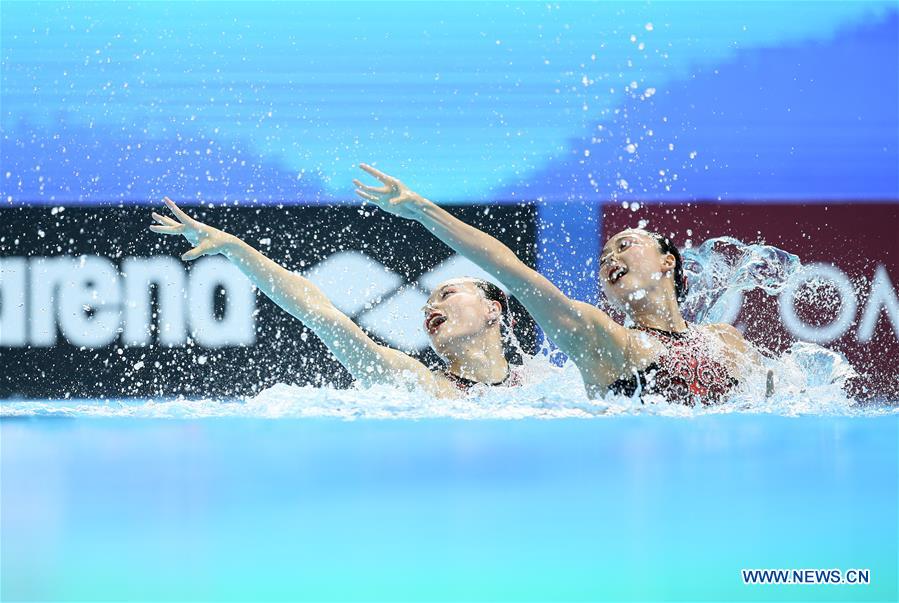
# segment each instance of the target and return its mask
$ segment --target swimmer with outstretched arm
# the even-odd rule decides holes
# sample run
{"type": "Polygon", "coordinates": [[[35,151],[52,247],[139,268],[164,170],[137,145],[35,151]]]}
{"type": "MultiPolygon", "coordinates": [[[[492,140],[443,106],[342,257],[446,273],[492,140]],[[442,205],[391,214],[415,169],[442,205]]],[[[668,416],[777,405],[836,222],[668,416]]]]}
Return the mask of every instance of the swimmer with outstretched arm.
{"type": "Polygon", "coordinates": [[[178,220],[153,212],[156,223],[149,227],[151,231],[162,234],[184,236],[194,247],[181,256],[184,261],[195,260],[205,255],[221,254],[237,267],[276,304],[299,320],[314,332],[355,379],[365,384],[383,383],[419,387],[433,395],[441,397],[455,397],[475,384],[496,385],[516,385],[519,377],[506,358],[512,344],[511,317],[507,296],[496,285],[480,279],[458,278],[444,282],[432,292],[424,308],[424,325],[433,349],[447,361],[447,369],[433,371],[411,356],[377,343],[349,318],[335,307],[319,288],[305,278],[281,266],[238,238],[192,218],[166,197],[164,202],[178,220]]]}
{"type": "MultiPolygon", "coordinates": [[[[548,279],[519,260],[509,248],[497,240],[458,219],[396,179],[364,163],[359,167],[382,182],[380,186],[371,186],[354,179],[358,196],[398,216],[416,221],[457,252],[473,261],[503,284],[520,301],[553,342],[577,365],[590,398],[603,397],[608,391],[627,395],[660,394],[670,401],[689,405],[718,403],[752,370],[761,370],[757,351],[729,324],[697,325],[686,323],[678,306],[686,291],[680,254],[668,238],[640,229],[627,229],[612,236],[602,249],[599,269],[602,286],[608,299],[627,314],[636,326],[626,328],[596,306],[568,298],[548,279]]],[[[767,388],[770,395],[774,381],[769,371],[767,388]]]]}

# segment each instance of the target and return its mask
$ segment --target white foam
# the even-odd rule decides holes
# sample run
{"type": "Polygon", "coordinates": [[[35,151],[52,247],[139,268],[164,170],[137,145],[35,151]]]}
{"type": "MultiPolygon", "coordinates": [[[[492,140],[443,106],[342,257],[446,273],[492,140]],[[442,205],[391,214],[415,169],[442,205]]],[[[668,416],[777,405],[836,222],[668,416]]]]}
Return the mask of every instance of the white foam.
{"type": "Polygon", "coordinates": [[[846,395],[841,386],[854,374],[851,366],[838,354],[815,345],[799,343],[778,359],[765,359],[766,368],[749,374],[726,402],[720,405],[689,407],[668,403],[660,397],[648,397],[645,402],[613,394],[594,401],[587,398],[579,372],[570,361],[559,367],[554,366],[542,355],[528,360],[523,372],[525,383],[520,387],[474,388],[470,395],[455,399],[438,399],[419,392],[384,385],[346,389],[279,384],[263,390],[250,398],[234,400],[177,398],[160,400],[112,401],[24,401],[4,402],[0,408],[0,417],[43,416],[201,419],[219,417],[280,419],[331,418],[343,420],[376,419],[389,420],[449,419],[472,420],[561,419],[586,419],[641,415],[688,418],[711,414],[773,414],[785,416],[823,415],[861,416],[899,414],[896,402],[878,405],[859,405],[846,395]],[[766,369],[775,371],[776,387],[773,397],[764,397],[766,369]]]}

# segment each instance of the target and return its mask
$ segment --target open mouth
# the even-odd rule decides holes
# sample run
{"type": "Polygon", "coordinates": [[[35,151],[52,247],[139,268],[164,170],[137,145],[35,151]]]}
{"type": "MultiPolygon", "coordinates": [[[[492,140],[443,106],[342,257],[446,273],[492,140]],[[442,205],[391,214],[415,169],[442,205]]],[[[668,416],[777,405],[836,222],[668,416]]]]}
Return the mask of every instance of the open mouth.
{"type": "Polygon", "coordinates": [[[628,271],[627,267],[621,266],[614,266],[610,271],[608,277],[608,281],[612,284],[617,283],[628,271]]]}
{"type": "Polygon", "coordinates": [[[425,320],[425,328],[429,334],[433,334],[437,332],[438,328],[448,319],[445,315],[435,312],[430,313],[425,320]]]}

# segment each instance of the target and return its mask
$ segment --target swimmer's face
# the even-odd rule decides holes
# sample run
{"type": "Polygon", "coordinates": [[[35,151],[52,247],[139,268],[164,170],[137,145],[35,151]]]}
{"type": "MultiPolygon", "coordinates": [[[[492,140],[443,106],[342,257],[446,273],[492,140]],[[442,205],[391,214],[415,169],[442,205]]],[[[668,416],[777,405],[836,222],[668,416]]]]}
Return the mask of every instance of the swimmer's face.
{"type": "Polygon", "coordinates": [[[447,351],[452,352],[454,347],[464,345],[491,328],[496,328],[501,317],[501,307],[499,302],[488,300],[481,289],[471,279],[459,278],[446,281],[434,289],[423,309],[424,317],[423,326],[428,333],[433,349],[443,356],[447,351]]]}
{"type": "Polygon", "coordinates": [[[674,256],[670,254],[663,254],[656,239],[645,231],[638,229],[627,229],[609,238],[602,251],[600,258],[600,278],[604,292],[609,300],[620,308],[626,308],[628,303],[633,303],[656,291],[667,282],[674,289],[671,280],[675,263],[674,256]]]}

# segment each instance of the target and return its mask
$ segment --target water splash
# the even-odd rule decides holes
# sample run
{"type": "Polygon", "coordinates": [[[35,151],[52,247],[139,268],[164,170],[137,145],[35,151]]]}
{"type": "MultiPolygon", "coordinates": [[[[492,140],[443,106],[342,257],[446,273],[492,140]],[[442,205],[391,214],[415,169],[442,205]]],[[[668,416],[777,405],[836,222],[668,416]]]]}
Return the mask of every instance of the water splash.
{"type": "Polygon", "coordinates": [[[0,407],[1,417],[108,417],[174,419],[239,418],[285,419],[394,420],[452,419],[477,420],[562,419],[591,419],[641,415],[689,418],[712,414],[743,414],[873,416],[899,413],[896,402],[874,405],[858,405],[842,391],[842,384],[854,371],[838,354],[815,345],[799,343],[794,345],[782,358],[766,360],[766,365],[775,371],[778,387],[774,396],[765,399],[765,374],[754,374],[745,379],[727,402],[721,405],[690,407],[667,403],[660,397],[648,397],[646,402],[618,395],[592,400],[587,398],[579,372],[571,361],[558,368],[542,355],[527,359],[525,384],[517,388],[474,388],[471,395],[456,399],[438,399],[418,391],[407,391],[384,385],[346,389],[278,384],[246,399],[238,400],[207,399],[75,401],[32,401],[4,402],[0,407]]]}
{"type": "Polygon", "coordinates": [[[790,278],[802,269],[799,257],[773,246],[761,244],[747,244],[731,237],[716,237],[706,241],[698,247],[685,250],[682,255],[684,271],[689,284],[687,296],[681,307],[683,314],[688,321],[700,324],[707,324],[730,321],[734,306],[739,303],[742,293],[756,288],[772,295],[780,293],[786,286],[790,278]]]}

